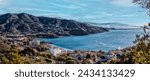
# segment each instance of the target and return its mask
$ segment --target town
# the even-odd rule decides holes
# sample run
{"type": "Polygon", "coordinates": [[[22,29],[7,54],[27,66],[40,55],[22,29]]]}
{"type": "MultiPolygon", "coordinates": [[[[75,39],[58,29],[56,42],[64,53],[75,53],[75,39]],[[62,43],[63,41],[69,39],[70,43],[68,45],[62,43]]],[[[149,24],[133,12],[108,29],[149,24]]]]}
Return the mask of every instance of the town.
{"type": "MultiPolygon", "coordinates": [[[[5,40],[10,47],[9,49],[12,51],[13,49],[13,53],[15,53],[19,54],[21,60],[26,62],[20,62],[23,63],[44,63],[61,64],[100,64],[108,62],[111,59],[117,59],[121,57],[126,52],[131,50],[130,48],[120,49],[112,50],[108,52],[104,52],[100,50],[98,51],[93,51],[73,50],[62,48],[51,43],[45,42],[40,40],[40,38],[28,37],[30,36],[15,34],[7,34],[5,35],[1,35],[1,40],[5,40]]],[[[7,57],[8,50],[6,51],[0,51],[3,53],[2,55],[7,57]]],[[[2,63],[6,61],[6,63],[10,63],[12,62],[6,60],[6,58],[2,57],[3,59],[4,60],[0,62],[2,63]]],[[[16,63],[18,63],[17,61],[16,63]]]]}

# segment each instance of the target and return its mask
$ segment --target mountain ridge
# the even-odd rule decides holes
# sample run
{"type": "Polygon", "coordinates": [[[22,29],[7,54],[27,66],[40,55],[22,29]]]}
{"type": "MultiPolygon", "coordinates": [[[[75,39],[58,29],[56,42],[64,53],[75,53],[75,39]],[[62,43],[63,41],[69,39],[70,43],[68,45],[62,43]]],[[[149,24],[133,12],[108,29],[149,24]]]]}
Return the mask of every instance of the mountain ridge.
{"type": "Polygon", "coordinates": [[[95,26],[99,26],[110,29],[140,29],[141,27],[142,26],[137,26],[125,24],[113,22],[114,23],[88,23],[95,26]]]}
{"type": "Polygon", "coordinates": [[[59,36],[63,36],[80,35],[86,35],[91,34],[100,33],[108,31],[106,28],[103,28],[99,26],[95,26],[73,20],[69,20],[65,19],[55,18],[40,16],[36,16],[25,13],[8,13],[6,14],[0,15],[0,33],[15,34],[37,34],[41,33],[55,35],[59,36]]]}

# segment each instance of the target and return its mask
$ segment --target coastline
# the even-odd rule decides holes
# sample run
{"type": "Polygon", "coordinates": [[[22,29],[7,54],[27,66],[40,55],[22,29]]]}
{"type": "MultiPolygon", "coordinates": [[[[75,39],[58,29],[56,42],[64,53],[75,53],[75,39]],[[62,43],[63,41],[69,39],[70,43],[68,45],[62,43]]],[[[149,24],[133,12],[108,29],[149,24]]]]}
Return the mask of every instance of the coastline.
{"type": "Polygon", "coordinates": [[[62,49],[71,51],[75,51],[74,50],[62,47],[57,45],[53,43],[47,42],[43,40],[40,40],[43,38],[35,38],[32,40],[36,39],[34,40],[39,40],[41,42],[45,42],[49,44],[51,46],[52,46],[62,49]]]}
{"type": "MultiPolygon", "coordinates": [[[[40,38],[30,38],[32,39],[25,37],[20,37],[16,36],[16,38],[11,38],[13,46],[14,45],[16,45],[15,47],[17,48],[20,53],[21,56],[22,54],[21,58],[26,58],[31,60],[37,63],[38,63],[40,59],[41,61],[39,62],[44,63],[50,63],[65,64],[67,63],[68,65],[68,60],[70,63],[70,61],[76,64],[78,63],[82,63],[95,64],[104,63],[112,59],[113,58],[118,58],[126,53],[126,51],[131,50],[129,49],[116,49],[110,50],[107,52],[106,52],[101,49],[97,50],[98,51],[90,50],[81,50],[83,49],[77,50],[71,50],[54,44],[55,43],[50,43],[53,41],[45,41],[40,38]],[[28,55],[32,58],[29,58],[23,55],[28,55]],[[25,44],[24,39],[26,39],[27,40],[25,44]]],[[[89,45],[89,47],[94,47],[87,41],[83,41],[84,44],[89,45]]],[[[91,36],[93,37],[95,35],[87,35],[85,40],[89,39],[89,38],[92,40],[95,40],[89,37],[91,36]]],[[[100,38],[101,37],[106,34],[110,34],[110,32],[106,33],[100,34],[100,38]]],[[[77,41],[70,41],[70,40],[62,38],[62,39],[67,40],[71,42],[69,43],[74,43],[77,41]]],[[[76,40],[80,43],[82,43],[81,40],[78,40],[79,38],[76,39],[76,36],[75,39],[76,40]]],[[[68,43],[66,41],[62,44],[68,43]]],[[[10,38],[6,38],[6,39],[10,39],[10,38]]],[[[102,46],[100,45],[98,44],[98,46],[102,46]]],[[[60,41],[60,39],[57,40],[60,41]]],[[[99,34],[94,34],[97,35],[99,34]]],[[[107,43],[106,46],[108,45],[107,43]]],[[[77,45],[80,46],[82,45],[77,45]]],[[[72,40],[72,36],[71,39],[72,40]]],[[[82,38],[84,37],[80,37],[82,38]]]]}
{"type": "Polygon", "coordinates": [[[85,36],[77,36],[63,37],[54,39],[52,38],[45,38],[41,40],[48,42],[52,42],[55,45],[63,48],[67,48],[68,50],[68,48],[72,50],[76,50],[93,51],[97,51],[101,50],[107,52],[111,50],[115,50],[119,48],[123,49],[124,48],[130,47],[134,45],[134,43],[133,43],[136,37],[136,35],[143,32],[142,30],[137,30],[139,31],[135,30],[111,30],[111,31],[103,33],[87,35],[85,36]]]}

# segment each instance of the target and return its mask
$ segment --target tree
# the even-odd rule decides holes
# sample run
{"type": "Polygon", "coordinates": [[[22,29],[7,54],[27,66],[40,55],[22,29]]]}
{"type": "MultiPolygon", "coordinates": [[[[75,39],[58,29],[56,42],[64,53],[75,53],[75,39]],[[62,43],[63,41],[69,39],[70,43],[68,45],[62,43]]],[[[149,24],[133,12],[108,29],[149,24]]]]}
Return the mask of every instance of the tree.
{"type": "Polygon", "coordinates": [[[67,59],[66,64],[76,64],[78,63],[74,60],[68,60],[67,59]]]}
{"type": "Polygon", "coordinates": [[[134,49],[133,49],[129,52],[123,56],[121,61],[126,64],[130,63],[133,64],[150,64],[150,50],[149,45],[150,43],[146,43],[143,41],[139,41],[137,45],[136,45],[134,49]]]}
{"type": "Polygon", "coordinates": [[[86,59],[90,59],[91,57],[90,53],[89,55],[88,53],[86,56],[86,59]]]}
{"type": "Polygon", "coordinates": [[[142,8],[144,8],[148,9],[149,16],[150,14],[150,0],[133,0],[133,3],[139,4],[142,8]]]}
{"type": "Polygon", "coordinates": [[[147,39],[143,39],[144,36],[140,37],[137,38],[141,40],[138,40],[136,44],[134,44],[136,45],[132,47],[130,51],[126,52],[123,56],[120,56],[122,57],[116,60],[118,61],[114,60],[111,60],[110,63],[114,63],[129,64],[150,64],[150,42],[149,38],[147,39]]]}
{"type": "Polygon", "coordinates": [[[24,61],[18,53],[15,53],[11,52],[7,54],[2,54],[4,55],[0,54],[0,60],[2,64],[23,64],[24,62],[24,61]]]}
{"type": "Polygon", "coordinates": [[[6,41],[0,38],[0,52],[5,52],[9,51],[11,47],[9,47],[11,46],[7,44],[6,41]]]}

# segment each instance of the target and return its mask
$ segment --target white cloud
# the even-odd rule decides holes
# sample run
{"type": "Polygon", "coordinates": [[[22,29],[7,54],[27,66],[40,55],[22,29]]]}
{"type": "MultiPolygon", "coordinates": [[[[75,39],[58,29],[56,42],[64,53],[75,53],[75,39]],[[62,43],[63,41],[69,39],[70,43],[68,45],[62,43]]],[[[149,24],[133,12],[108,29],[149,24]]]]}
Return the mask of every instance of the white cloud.
{"type": "Polygon", "coordinates": [[[12,10],[16,11],[14,10],[23,11],[31,11],[36,12],[34,11],[38,12],[51,13],[58,13],[58,11],[53,11],[55,10],[52,11],[44,9],[32,8],[10,8],[8,9],[12,10]]]}
{"type": "Polygon", "coordinates": [[[88,4],[81,0],[63,0],[64,2],[73,4],[77,6],[84,7],[88,6],[88,4]]]}
{"type": "Polygon", "coordinates": [[[135,6],[132,2],[132,0],[112,0],[112,4],[123,7],[134,7],[135,6]]]}
{"type": "Polygon", "coordinates": [[[52,5],[58,7],[71,9],[78,9],[79,7],[80,6],[70,5],[65,5],[57,3],[49,3],[52,5]]]}

